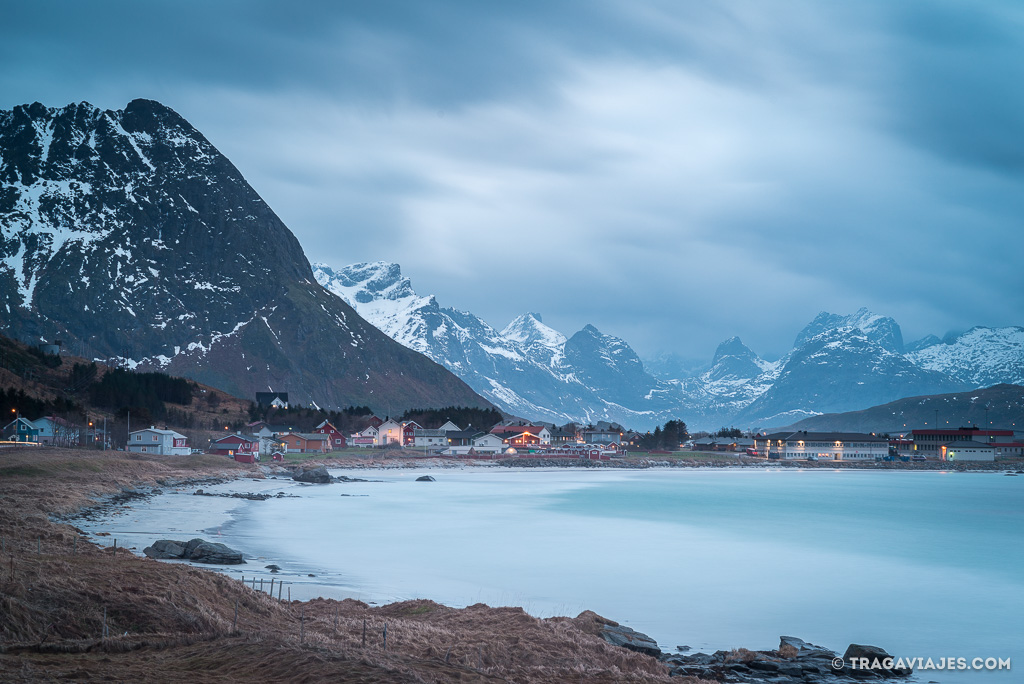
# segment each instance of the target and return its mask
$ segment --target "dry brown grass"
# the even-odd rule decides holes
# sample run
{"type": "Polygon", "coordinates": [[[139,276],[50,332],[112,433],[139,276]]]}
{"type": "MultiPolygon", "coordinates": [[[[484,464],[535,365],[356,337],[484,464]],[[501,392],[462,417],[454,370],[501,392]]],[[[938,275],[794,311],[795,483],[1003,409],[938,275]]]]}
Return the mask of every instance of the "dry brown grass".
{"type": "Polygon", "coordinates": [[[778,650],[778,654],[781,658],[788,659],[792,659],[797,657],[799,652],[797,648],[789,644],[783,644],[778,650]]]}
{"type": "Polygon", "coordinates": [[[725,657],[726,662],[735,662],[746,663],[764,658],[764,654],[756,651],[752,651],[745,648],[734,648],[725,657]]]}
{"type": "Polygon", "coordinates": [[[0,451],[0,532],[6,551],[0,558],[0,681],[115,679],[119,681],[233,681],[257,678],[264,681],[449,682],[668,682],[667,668],[653,658],[609,645],[594,635],[602,618],[587,612],[576,618],[536,619],[518,608],[491,608],[480,604],[457,610],[424,600],[372,607],[357,601],[281,602],[210,570],[136,557],[128,551],[94,547],[74,527],[50,521],[50,513],[67,513],[84,505],[92,496],[158,478],[251,472],[215,456],[173,460],[130,458],[123,454],[50,450],[0,451]],[[110,637],[103,639],[104,609],[110,637]],[[388,629],[387,648],[382,637],[385,623],[388,629]],[[364,646],[363,623],[368,627],[364,646]]]}

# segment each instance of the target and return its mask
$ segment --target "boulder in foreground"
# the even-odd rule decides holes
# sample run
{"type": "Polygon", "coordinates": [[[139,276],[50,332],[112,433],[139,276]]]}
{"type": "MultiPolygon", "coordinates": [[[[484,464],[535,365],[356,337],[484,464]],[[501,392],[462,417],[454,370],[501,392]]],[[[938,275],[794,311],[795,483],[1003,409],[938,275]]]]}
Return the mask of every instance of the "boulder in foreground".
{"type": "Polygon", "coordinates": [[[321,484],[322,483],[331,483],[333,479],[325,466],[320,466],[313,468],[298,468],[292,475],[293,480],[300,482],[321,484]]]}
{"type": "Polygon", "coordinates": [[[188,560],[199,563],[226,565],[241,564],[245,563],[242,553],[230,548],[223,544],[197,538],[186,542],[174,540],[158,540],[151,546],[145,548],[143,552],[147,557],[157,559],[165,559],[188,560]]]}

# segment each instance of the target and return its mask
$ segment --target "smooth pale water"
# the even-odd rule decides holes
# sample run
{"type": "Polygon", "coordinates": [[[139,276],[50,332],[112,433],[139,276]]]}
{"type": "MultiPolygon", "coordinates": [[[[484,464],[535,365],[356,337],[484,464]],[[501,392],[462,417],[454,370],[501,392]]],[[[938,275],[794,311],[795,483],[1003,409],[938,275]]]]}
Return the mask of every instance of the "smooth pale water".
{"type": "MultiPolygon", "coordinates": [[[[587,608],[649,634],[667,651],[684,644],[701,651],[735,647],[774,648],[785,633],[843,652],[849,642],[876,644],[905,657],[1009,657],[1024,662],[1024,478],[999,474],[823,470],[514,470],[483,468],[422,471],[334,471],[381,482],[304,486],[285,481],[243,482],[212,488],[217,491],[285,491],[301,497],[256,502],[177,495],[158,497],[118,518],[95,526],[141,547],[160,537],[188,537],[191,527],[258,558],[228,573],[269,576],[263,566],[278,563],[295,599],[319,595],[382,602],[422,597],[451,605],[521,605],[534,615],[576,614],[587,608]],[[414,482],[428,471],[438,482],[414,482]]],[[[1013,672],[960,673],[922,672],[922,682],[1015,681],[1013,672]]]]}

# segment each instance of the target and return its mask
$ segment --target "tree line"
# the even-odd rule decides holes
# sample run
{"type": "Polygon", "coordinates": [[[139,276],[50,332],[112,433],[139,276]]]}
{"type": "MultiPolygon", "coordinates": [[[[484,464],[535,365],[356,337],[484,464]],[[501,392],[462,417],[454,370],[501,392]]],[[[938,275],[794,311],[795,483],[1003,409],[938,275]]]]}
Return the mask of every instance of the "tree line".
{"type": "Polygon", "coordinates": [[[657,426],[653,432],[648,432],[640,438],[638,446],[644,450],[660,450],[673,451],[678,450],[681,444],[690,438],[686,424],[681,420],[670,420],[662,426],[657,426]]]}
{"type": "MultiPolygon", "coordinates": [[[[164,402],[185,406],[191,405],[195,383],[186,379],[167,375],[159,372],[136,373],[122,369],[116,369],[107,373],[99,380],[89,385],[89,394],[92,405],[117,410],[126,409],[147,411],[152,419],[163,419],[168,414],[164,402]]],[[[76,369],[72,367],[71,377],[76,377],[76,369]]],[[[78,377],[87,371],[80,371],[77,372],[78,377]]]]}

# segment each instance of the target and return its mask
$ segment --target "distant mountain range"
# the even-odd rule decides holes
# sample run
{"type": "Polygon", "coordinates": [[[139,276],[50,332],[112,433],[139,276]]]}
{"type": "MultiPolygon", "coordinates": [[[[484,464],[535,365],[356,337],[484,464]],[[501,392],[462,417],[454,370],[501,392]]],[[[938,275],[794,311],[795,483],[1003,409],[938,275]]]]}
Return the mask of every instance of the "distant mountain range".
{"type": "Polygon", "coordinates": [[[488,403],[443,367],[395,342],[317,284],[298,241],[237,170],[203,135],[171,109],[151,100],[134,100],[122,110],[101,110],[85,102],[55,109],[36,103],[0,113],[0,331],[23,340],[59,339],[80,355],[144,369],[164,369],[251,399],[256,390],[288,391],[293,401],[336,407],[364,404],[383,412],[430,406],[482,406],[488,403]]]}
{"type": "Polygon", "coordinates": [[[1001,383],[1024,384],[1024,328],[976,328],[948,339],[928,338],[905,347],[900,326],[891,318],[861,310],[849,316],[822,312],[797,334],[793,349],[778,361],[765,361],[735,337],[721,343],[708,366],[673,378],[664,371],[680,365],[663,364],[658,378],[649,372],[627,342],[589,325],[569,337],[545,325],[539,313],[524,314],[499,331],[475,314],[441,306],[433,296],[418,296],[396,263],[376,262],[333,268],[322,263],[312,266],[317,281],[394,339],[445,366],[502,409],[513,414],[557,422],[611,420],[645,430],[672,418],[683,418],[692,429],[711,429],[726,425],[761,427],[785,425],[813,415],[862,409],[905,397],[955,392],[1001,383]]]}
{"type": "Polygon", "coordinates": [[[287,390],[293,400],[331,407],[365,404],[386,414],[417,407],[493,404],[513,415],[559,423],[607,420],[643,430],[679,417],[695,428],[782,426],[818,414],[858,410],[906,397],[968,390],[1003,383],[1024,384],[1024,328],[977,328],[943,340],[931,337],[906,345],[896,321],[862,310],[850,316],[822,313],[800,331],[790,352],[776,361],[763,360],[736,337],[721,343],[710,363],[700,368],[667,353],[652,374],[627,342],[589,324],[568,337],[544,324],[540,314],[526,312],[500,331],[472,313],[441,306],[435,297],[418,295],[396,265],[382,262],[312,269],[295,238],[229,161],[205,137],[171,109],[150,100],[134,100],[122,110],[101,110],[84,102],[56,109],[36,103],[0,113],[0,332],[27,341],[60,339],[78,354],[141,369],[163,369],[250,398],[256,390],[287,390]]]}

